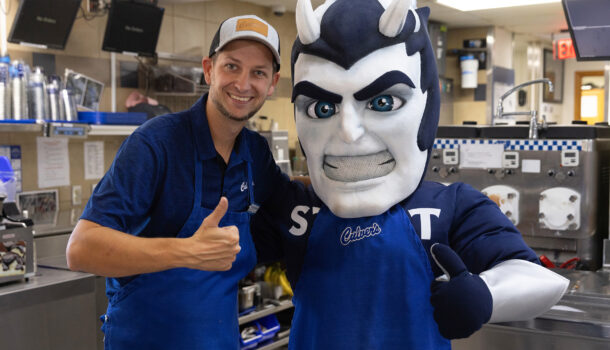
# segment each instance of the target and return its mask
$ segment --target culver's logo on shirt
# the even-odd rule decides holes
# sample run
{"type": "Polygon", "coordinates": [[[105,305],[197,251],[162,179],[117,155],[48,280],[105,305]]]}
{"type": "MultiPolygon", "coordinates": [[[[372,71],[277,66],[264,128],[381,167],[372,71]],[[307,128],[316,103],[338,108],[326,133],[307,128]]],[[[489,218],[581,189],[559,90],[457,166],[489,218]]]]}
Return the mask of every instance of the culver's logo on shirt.
{"type": "Polygon", "coordinates": [[[375,236],[381,233],[382,231],[380,227],[377,223],[373,223],[371,226],[362,228],[360,226],[356,226],[356,228],[346,227],[342,232],[340,236],[340,241],[342,245],[346,246],[351,243],[355,242],[362,239],[375,236]]]}

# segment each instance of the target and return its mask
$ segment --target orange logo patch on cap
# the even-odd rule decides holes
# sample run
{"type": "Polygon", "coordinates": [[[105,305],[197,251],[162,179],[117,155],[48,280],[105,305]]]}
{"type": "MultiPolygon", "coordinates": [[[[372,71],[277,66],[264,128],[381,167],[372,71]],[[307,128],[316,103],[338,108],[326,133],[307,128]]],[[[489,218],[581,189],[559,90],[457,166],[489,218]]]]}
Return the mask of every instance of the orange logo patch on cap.
{"type": "Polygon", "coordinates": [[[252,18],[242,18],[237,21],[236,28],[236,32],[243,31],[252,31],[260,34],[266,37],[268,34],[268,26],[264,23],[256,19],[252,18]]]}

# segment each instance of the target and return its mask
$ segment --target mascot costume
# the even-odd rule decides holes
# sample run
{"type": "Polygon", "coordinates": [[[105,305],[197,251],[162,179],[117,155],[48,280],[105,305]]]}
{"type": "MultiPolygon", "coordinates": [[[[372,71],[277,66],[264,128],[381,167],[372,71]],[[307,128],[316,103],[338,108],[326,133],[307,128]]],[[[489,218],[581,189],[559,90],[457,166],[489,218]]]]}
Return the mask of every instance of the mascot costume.
{"type": "Polygon", "coordinates": [[[293,288],[295,310],[290,337],[290,349],[450,349],[449,339],[468,337],[485,323],[530,319],[546,311],[560,299],[569,284],[566,279],[540,266],[537,256],[524,242],[519,232],[490,199],[468,185],[458,183],[447,186],[423,180],[438,122],[440,104],[437,71],[427,31],[428,8],[416,9],[411,0],[329,0],[314,11],[309,0],[299,0],[296,9],[297,38],[292,50],[293,94],[297,131],[306,157],[313,189],[294,183],[278,185],[280,194],[265,203],[253,219],[252,226],[260,260],[283,258],[287,266],[287,276],[293,288]]]}

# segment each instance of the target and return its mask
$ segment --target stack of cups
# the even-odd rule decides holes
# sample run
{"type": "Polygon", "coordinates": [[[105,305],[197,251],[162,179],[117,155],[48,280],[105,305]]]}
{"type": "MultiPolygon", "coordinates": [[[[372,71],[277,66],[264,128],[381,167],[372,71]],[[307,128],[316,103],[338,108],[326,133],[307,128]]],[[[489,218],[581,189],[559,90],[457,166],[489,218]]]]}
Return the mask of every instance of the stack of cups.
{"type": "Polygon", "coordinates": [[[42,67],[34,67],[34,68],[30,76],[28,87],[29,115],[30,119],[34,119],[38,121],[46,121],[49,117],[49,100],[47,95],[46,80],[42,67]]]}
{"type": "Polygon", "coordinates": [[[29,69],[23,61],[16,60],[12,62],[11,68],[11,79],[12,101],[12,119],[19,120],[28,119],[29,115],[28,111],[27,92],[27,85],[29,69]]]}
{"type": "Polygon", "coordinates": [[[479,63],[477,59],[472,55],[460,56],[461,76],[461,88],[477,88],[478,72],[478,67],[479,63]]]}
{"type": "Polygon", "coordinates": [[[62,83],[60,77],[56,75],[51,75],[48,80],[47,89],[47,94],[49,102],[49,120],[56,121],[65,120],[65,110],[64,105],[60,97],[60,93],[62,89],[62,83]]]}
{"type": "Polygon", "coordinates": [[[73,90],[63,84],[60,77],[56,75],[49,76],[48,82],[42,67],[34,67],[31,72],[27,64],[19,60],[14,60],[11,64],[0,62],[0,120],[19,120],[34,119],[39,122],[49,121],[78,121],[77,108],[73,90]]]}
{"type": "Polygon", "coordinates": [[[78,121],[77,109],[74,94],[72,89],[68,87],[64,87],[66,88],[61,89],[61,100],[64,106],[65,114],[65,121],[78,121]]]}
{"type": "Polygon", "coordinates": [[[10,67],[8,63],[0,62],[0,120],[4,120],[11,119],[11,104],[10,71],[10,67]]]}

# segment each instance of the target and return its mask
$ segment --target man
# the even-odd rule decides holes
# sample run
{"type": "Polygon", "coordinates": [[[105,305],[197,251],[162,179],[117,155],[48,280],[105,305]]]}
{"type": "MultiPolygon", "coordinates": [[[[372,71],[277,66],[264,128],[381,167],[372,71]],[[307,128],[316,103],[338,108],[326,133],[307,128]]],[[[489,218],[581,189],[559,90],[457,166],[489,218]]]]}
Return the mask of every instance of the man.
{"type": "Polygon", "coordinates": [[[158,103],[158,101],[144,95],[137,91],[133,91],[126,99],[125,106],[129,112],[140,113],[146,113],[148,120],[156,116],[161,115],[168,114],[172,111],[166,106],[158,103]]]}
{"type": "Polygon", "coordinates": [[[249,216],[270,194],[273,185],[287,180],[275,164],[267,144],[261,136],[244,128],[245,123],[260,109],[266,98],[272,94],[279,78],[279,36],[274,28],[257,16],[241,16],[228,19],[221,24],[212,43],[209,54],[202,62],[206,80],[211,89],[189,110],[152,119],[136,130],[121,146],[110,169],[97,186],[70,238],[67,249],[69,268],[107,277],[108,311],[102,318],[106,349],[238,349],[237,284],[255,265],[256,257],[249,231],[249,216]]]}
{"type": "Polygon", "coordinates": [[[492,201],[466,184],[445,185],[422,181],[438,124],[439,89],[434,56],[426,29],[429,9],[415,9],[410,0],[328,0],[314,11],[309,0],[298,0],[296,12],[298,35],[292,50],[293,92],[297,131],[307,160],[313,191],[296,184],[287,184],[280,198],[265,202],[251,223],[260,258],[284,255],[294,295],[295,310],[290,337],[289,349],[400,349],[437,350],[450,348],[449,339],[467,337],[486,323],[528,319],[548,310],[561,297],[568,284],[564,278],[540,266],[534,252],[526,246],[517,230],[492,201]],[[436,279],[445,273],[444,282],[436,279]]]}

